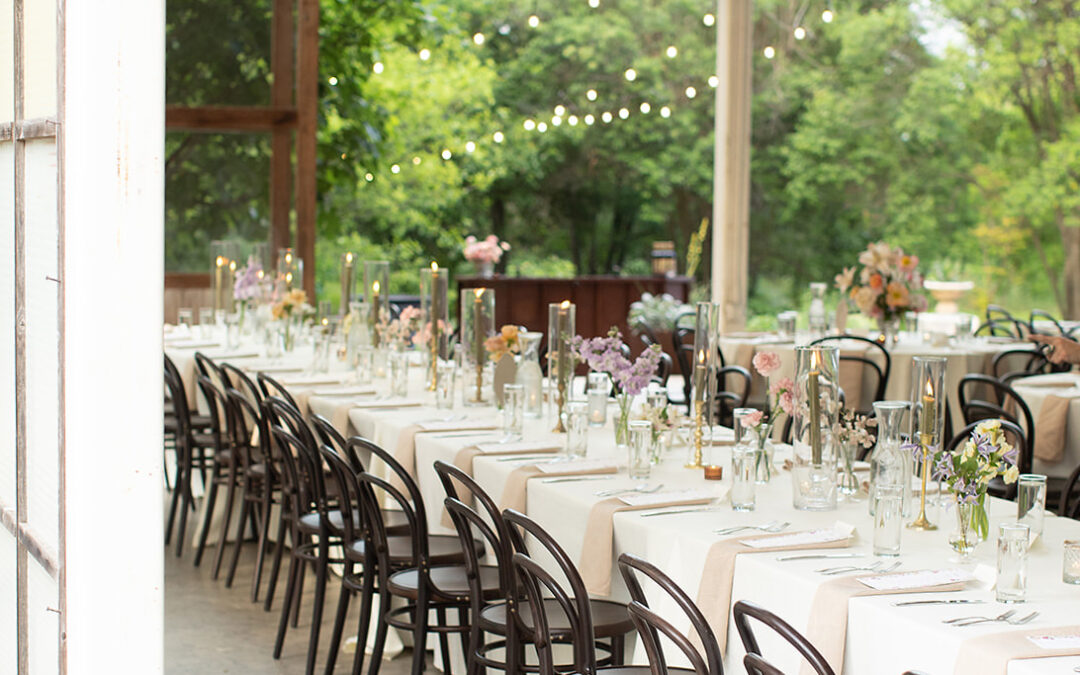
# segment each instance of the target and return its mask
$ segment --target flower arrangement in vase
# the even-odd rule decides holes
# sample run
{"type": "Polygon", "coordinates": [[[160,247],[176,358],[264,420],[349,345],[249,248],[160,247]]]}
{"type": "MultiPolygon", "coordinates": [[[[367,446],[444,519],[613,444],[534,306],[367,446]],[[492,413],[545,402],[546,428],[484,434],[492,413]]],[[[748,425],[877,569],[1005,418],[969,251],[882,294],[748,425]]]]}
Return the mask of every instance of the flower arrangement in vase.
{"type": "Polygon", "coordinates": [[[857,495],[859,491],[859,484],[853,468],[856,447],[870,448],[874,445],[875,437],[870,429],[877,426],[876,419],[858,414],[850,408],[842,408],[833,430],[834,436],[839,444],[842,458],[842,475],[839,487],[840,493],[848,496],[857,495]]]}
{"type": "Polygon", "coordinates": [[[633,362],[624,353],[625,345],[617,328],[612,327],[607,336],[586,339],[576,335],[570,342],[571,351],[574,356],[584,362],[592,371],[607,373],[614,384],[616,391],[616,400],[619,406],[619,413],[615,420],[616,445],[628,444],[629,434],[630,406],[633,398],[645,390],[655,373],[660,361],[660,348],[657,344],[645,349],[633,362]]]}
{"type": "Polygon", "coordinates": [[[503,355],[508,353],[516,355],[521,353],[521,347],[519,339],[519,333],[524,331],[519,327],[512,325],[503,325],[498,334],[489,337],[484,341],[484,346],[489,356],[490,360],[497,361],[501,359],[503,355]]]}
{"type": "Polygon", "coordinates": [[[307,302],[306,292],[301,289],[293,289],[284,294],[271,308],[271,313],[274,320],[283,322],[283,346],[286,351],[292,351],[295,341],[295,335],[293,331],[293,324],[299,322],[307,315],[311,314],[314,310],[307,302]]]}
{"type": "MultiPolygon", "coordinates": [[[[954,451],[942,450],[934,454],[933,477],[945,484],[953,495],[957,506],[958,530],[950,539],[950,544],[963,560],[967,560],[977,543],[987,538],[989,530],[989,523],[985,507],[987,488],[992,479],[1001,476],[1006,484],[1015,483],[1020,475],[1017,467],[1018,451],[1006,438],[999,419],[990,419],[977,425],[970,438],[954,451]]],[[[909,446],[916,454],[921,450],[916,446],[909,446]]]]}
{"type": "Polygon", "coordinates": [[[397,318],[390,321],[384,326],[380,325],[379,330],[389,346],[394,350],[403,351],[409,348],[412,343],[412,339],[418,330],[419,319],[421,312],[416,306],[407,306],[402,309],[397,318]]]}
{"type": "MultiPolygon", "coordinates": [[[[743,421],[754,434],[755,454],[755,471],[757,483],[769,482],[772,471],[772,446],[771,437],[773,429],[781,414],[791,414],[794,407],[794,383],[789,376],[769,384],[765,410],[758,410],[746,416],[743,421]]],[[[768,381],[771,375],[780,370],[781,364],[779,356],[774,352],[765,352],[756,353],[751,363],[757,373],[768,381]]]]}
{"type": "Polygon", "coordinates": [[[495,263],[499,262],[504,252],[510,250],[510,245],[504,241],[500,241],[496,235],[492,234],[481,240],[472,235],[466,237],[463,249],[464,257],[476,267],[479,276],[488,277],[492,276],[495,263]]]}
{"type": "Polygon", "coordinates": [[[928,307],[926,297],[919,292],[923,287],[923,278],[918,269],[919,258],[885,242],[870,243],[859,256],[857,266],[845,268],[835,279],[835,284],[842,294],[846,295],[860,312],[877,322],[886,343],[895,341],[899,319],[908,311],[922,312],[928,307]]]}

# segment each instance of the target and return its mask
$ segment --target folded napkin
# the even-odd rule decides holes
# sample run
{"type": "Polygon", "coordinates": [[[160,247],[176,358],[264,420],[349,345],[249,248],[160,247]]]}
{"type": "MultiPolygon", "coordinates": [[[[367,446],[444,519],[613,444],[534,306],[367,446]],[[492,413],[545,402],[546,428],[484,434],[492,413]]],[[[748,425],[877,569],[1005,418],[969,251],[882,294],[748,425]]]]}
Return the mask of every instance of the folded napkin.
{"type": "MultiPolygon", "coordinates": [[[[486,456],[554,453],[560,451],[560,446],[556,443],[548,441],[530,442],[473,444],[459,450],[452,463],[472,478],[473,475],[473,459],[478,456],[486,456]]],[[[458,495],[465,503],[469,503],[469,491],[461,485],[455,484],[458,495]]],[[[442,524],[447,527],[454,526],[445,507],[442,510],[442,524]]],[[[512,472],[508,479],[512,480],[516,472],[512,472]]]]}
{"type": "Polygon", "coordinates": [[[507,476],[499,503],[500,511],[510,508],[523,512],[526,508],[528,480],[537,476],[552,477],[560,477],[586,475],[601,475],[618,473],[618,465],[608,460],[585,460],[555,461],[518,467],[507,476]]]}
{"type": "Polygon", "coordinates": [[[1039,432],[1036,438],[1034,450],[1034,457],[1043,461],[1055,463],[1063,459],[1066,441],[1066,432],[1068,421],[1068,415],[1072,398],[1050,394],[1045,397],[1039,410],[1036,423],[1036,427],[1039,432]]]}
{"type": "MultiPolygon", "coordinates": [[[[491,430],[496,428],[495,424],[466,420],[445,422],[428,422],[413,424],[406,427],[399,434],[393,456],[402,466],[407,474],[416,479],[415,462],[415,440],[417,434],[428,432],[468,431],[477,430],[491,430]]],[[[395,474],[391,474],[390,479],[390,484],[404,493],[405,487],[403,481],[395,474]]]]}
{"type": "Polygon", "coordinates": [[[1080,655],[1080,625],[997,632],[966,639],[961,641],[954,669],[954,675],[1006,675],[1009,661],[1023,659],[1080,655]]]}
{"type": "MultiPolygon", "coordinates": [[[[698,593],[697,604],[716,634],[721,651],[725,651],[736,557],[742,553],[747,553],[844,548],[851,546],[854,540],[852,532],[837,528],[826,530],[814,530],[776,535],[772,534],[728,538],[718,541],[711,546],[706,556],[704,569],[698,593]]],[[[694,633],[690,640],[700,649],[700,641],[694,633]]]]}
{"type": "Polygon", "coordinates": [[[618,511],[648,509],[668,506],[706,504],[721,496],[711,490],[684,490],[647,494],[628,495],[601,500],[594,504],[587,519],[583,548],[579,565],[579,570],[589,594],[610,595],[611,575],[613,565],[613,514],[618,511]]]}
{"type": "MultiPolygon", "coordinates": [[[[805,636],[821,653],[836,673],[841,673],[843,669],[849,601],[852,597],[880,595],[937,592],[950,592],[963,590],[971,574],[958,570],[940,570],[847,576],[826,581],[819,586],[812,601],[809,624],[805,636]]],[[[803,675],[813,675],[813,670],[805,661],[800,670],[803,675]]]]}

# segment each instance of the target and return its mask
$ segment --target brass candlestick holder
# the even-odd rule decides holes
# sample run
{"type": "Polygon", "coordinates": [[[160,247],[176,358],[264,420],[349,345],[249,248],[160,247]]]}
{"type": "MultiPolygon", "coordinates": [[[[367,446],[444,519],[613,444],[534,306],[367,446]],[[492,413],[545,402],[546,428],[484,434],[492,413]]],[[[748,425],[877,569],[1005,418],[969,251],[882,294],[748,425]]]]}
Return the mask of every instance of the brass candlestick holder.
{"type": "Polygon", "coordinates": [[[694,450],[694,455],[693,460],[685,465],[685,468],[692,469],[699,469],[703,468],[703,437],[704,415],[705,402],[699,399],[695,404],[694,450]]]}
{"type": "Polygon", "coordinates": [[[478,363],[476,367],[475,402],[482,402],[483,371],[484,367],[482,363],[478,363]]]}
{"type": "Polygon", "coordinates": [[[557,396],[556,401],[557,405],[556,424],[553,430],[554,433],[566,433],[566,428],[563,421],[563,414],[565,403],[565,396],[566,384],[563,377],[560,373],[557,377],[557,396]]]}
{"type": "Polygon", "coordinates": [[[930,470],[929,449],[932,443],[932,437],[928,434],[921,434],[922,466],[920,507],[920,512],[916,520],[907,525],[908,528],[917,530],[926,531],[936,530],[937,526],[929,521],[926,515],[926,495],[928,476],[930,470]]]}
{"type": "Polygon", "coordinates": [[[430,367],[428,391],[435,391],[437,387],[438,346],[438,338],[436,333],[432,335],[431,342],[430,367]]]}

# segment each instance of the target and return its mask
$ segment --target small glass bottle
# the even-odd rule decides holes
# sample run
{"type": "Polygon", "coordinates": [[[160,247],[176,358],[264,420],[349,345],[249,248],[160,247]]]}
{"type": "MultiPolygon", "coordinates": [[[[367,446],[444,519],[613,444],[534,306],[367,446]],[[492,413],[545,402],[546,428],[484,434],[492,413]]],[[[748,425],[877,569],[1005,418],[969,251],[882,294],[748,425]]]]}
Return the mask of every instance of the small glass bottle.
{"type": "Polygon", "coordinates": [[[543,393],[542,389],[543,381],[543,376],[539,361],[539,346],[544,334],[538,332],[521,332],[518,336],[521,348],[521,353],[516,375],[515,383],[524,386],[524,416],[530,418],[538,418],[542,416],[543,393]]]}
{"type": "MultiPolygon", "coordinates": [[[[870,456],[870,496],[874,495],[877,486],[895,486],[903,489],[902,509],[905,517],[910,516],[911,493],[912,459],[901,446],[900,426],[908,406],[907,401],[878,401],[873,404],[874,412],[877,423],[877,439],[870,456]]],[[[869,504],[870,515],[874,516],[875,500],[871,497],[869,504]]]]}

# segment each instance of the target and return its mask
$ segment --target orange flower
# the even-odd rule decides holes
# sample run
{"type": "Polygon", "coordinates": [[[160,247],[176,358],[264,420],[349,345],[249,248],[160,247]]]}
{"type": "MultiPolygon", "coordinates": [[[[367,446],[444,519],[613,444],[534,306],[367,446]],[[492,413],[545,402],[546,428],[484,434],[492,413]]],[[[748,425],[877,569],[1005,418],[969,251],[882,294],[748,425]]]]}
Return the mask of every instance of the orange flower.
{"type": "Polygon", "coordinates": [[[894,281],[889,284],[886,290],[886,304],[890,307],[896,308],[899,307],[907,307],[910,303],[910,293],[906,286],[899,282],[894,281]]]}
{"type": "Polygon", "coordinates": [[[871,288],[877,291],[880,291],[884,285],[884,280],[881,274],[874,273],[870,277],[868,283],[871,288]]]}

